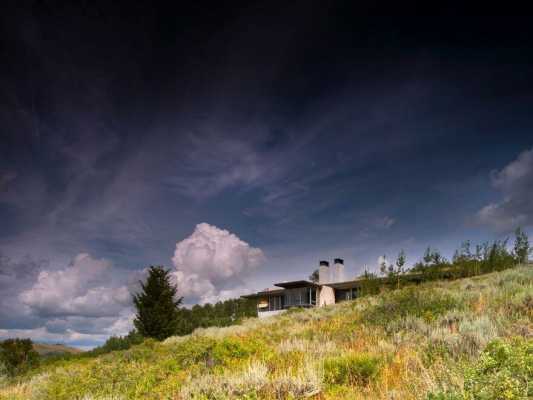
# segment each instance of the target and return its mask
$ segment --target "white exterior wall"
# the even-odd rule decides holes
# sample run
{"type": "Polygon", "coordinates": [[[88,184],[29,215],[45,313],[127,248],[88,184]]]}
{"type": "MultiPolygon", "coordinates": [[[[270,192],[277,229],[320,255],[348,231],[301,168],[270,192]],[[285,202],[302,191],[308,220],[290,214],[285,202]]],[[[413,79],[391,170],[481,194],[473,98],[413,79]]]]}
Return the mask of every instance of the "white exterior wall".
{"type": "Polygon", "coordinates": [[[319,267],[319,283],[322,284],[329,283],[330,281],[330,270],[329,266],[321,265],[319,267]]]}
{"type": "Polygon", "coordinates": [[[265,311],[259,311],[258,309],[258,317],[260,318],[264,318],[280,314],[286,311],[287,310],[283,310],[265,311]]]}
{"type": "Polygon", "coordinates": [[[344,265],[340,263],[336,263],[335,265],[334,263],[334,277],[332,281],[330,282],[336,283],[345,281],[344,269],[344,265]]]}
{"type": "Polygon", "coordinates": [[[319,291],[318,296],[318,306],[323,306],[333,304],[335,304],[335,296],[334,289],[328,286],[322,286],[319,291]]]}

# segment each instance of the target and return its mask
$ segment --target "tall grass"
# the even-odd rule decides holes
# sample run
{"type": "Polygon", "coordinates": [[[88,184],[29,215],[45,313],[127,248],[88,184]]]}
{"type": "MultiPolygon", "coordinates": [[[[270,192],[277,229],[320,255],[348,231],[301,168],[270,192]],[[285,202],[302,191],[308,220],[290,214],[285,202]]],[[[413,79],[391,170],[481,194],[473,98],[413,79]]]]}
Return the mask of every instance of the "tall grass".
{"type": "Polygon", "coordinates": [[[322,308],[297,311],[266,319],[251,318],[236,326],[198,329],[190,335],[170,338],[162,342],[148,341],[124,351],[118,351],[95,358],[60,360],[48,364],[16,380],[9,378],[0,379],[0,399],[92,399],[299,399],[303,398],[328,399],[526,399],[530,394],[533,324],[533,268],[522,267],[456,281],[436,281],[322,308]],[[492,398],[486,387],[501,396],[492,398]]]}

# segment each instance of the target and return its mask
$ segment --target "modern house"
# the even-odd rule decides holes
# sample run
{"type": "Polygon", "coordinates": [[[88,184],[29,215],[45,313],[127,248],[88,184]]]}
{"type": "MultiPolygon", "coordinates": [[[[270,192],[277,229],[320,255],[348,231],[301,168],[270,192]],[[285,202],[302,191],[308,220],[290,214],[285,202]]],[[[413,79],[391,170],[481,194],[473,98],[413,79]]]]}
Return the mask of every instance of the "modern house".
{"type": "Polygon", "coordinates": [[[280,313],[291,307],[312,307],[330,305],[345,300],[350,300],[357,297],[360,287],[361,279],[346,281],[344,275],[344,261],[338,257],[334,262],[333,268],[330,268],[328,261],[320,261],[319,266],[319,274],[317,282],[306,280],[302,280],[278,283],[274,284],[275,289],[266,289],[260,292],[241,297],[257,300],[258,317],[264,317],[280,313]]]}

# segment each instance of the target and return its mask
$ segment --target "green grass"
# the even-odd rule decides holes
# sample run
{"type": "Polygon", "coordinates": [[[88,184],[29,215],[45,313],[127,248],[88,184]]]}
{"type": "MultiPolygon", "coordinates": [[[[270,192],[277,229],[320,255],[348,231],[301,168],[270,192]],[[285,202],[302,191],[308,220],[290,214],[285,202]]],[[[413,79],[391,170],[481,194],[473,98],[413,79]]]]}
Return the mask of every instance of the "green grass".
{"type": "Polygon", "coordinates": [[[351,354],[330,358],[326,358],[323,363],[324,373],[324,383],[334,385],[366,385],[371,381],[376,378],[380,371],[381,360],[377,357],[364,354],[351,354]]]}
{"type": "Polygon", "coordinates": [[[148,340],[127,350],[114,352],[97,357],[73,358],[52,361],[18,379],[0,378],[0,399],[93,399],[293,399],[304,398],[327,399],[357,399],[510,400],[531,398],[533,317],[533,267],[522,267],[461,280],[433,282],[367,297],[329,307],[296,311],[265,319],[250,319],[239,325],[223,328],[198,329],[192,335],[170,338],[163,342],[148,340]]]}

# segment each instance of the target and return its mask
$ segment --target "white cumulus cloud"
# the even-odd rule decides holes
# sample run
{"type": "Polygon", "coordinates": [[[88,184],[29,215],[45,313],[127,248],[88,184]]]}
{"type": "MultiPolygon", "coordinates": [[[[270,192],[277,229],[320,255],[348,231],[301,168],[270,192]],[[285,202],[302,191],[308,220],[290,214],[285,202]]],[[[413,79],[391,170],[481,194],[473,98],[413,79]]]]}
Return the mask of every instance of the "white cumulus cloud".
{"type": "Polygon", "coordinates": [[[261,249],[252,247],[230,232],[205,223],[197,224],[193,233],[185,239],[177,243],[172,262],[176,269],[174,275],[178,283],[179,294],[185,297],[185,303],[198,301],[201,303],[212,302],[230,297],[234,297],[247,291],[242,280],[263,262],[265,257],[261,249]]]}
{"type": "Polygon", "coordinates": [[[496,171],[492,173],[492,186],[503,194],[503,199],[499,202],[490,203],[479,210],[476,217],[479,223],[490,226],[499,231],[508,231],[520,226],[524,227],[533,225],[533,187],[533,149],[520,153],[517,159],[511,162],[500,171],[496,171]]]}
{"type": "Polygon", "coordinates": [[[22,303],[29,307],[40,316],[65,316],[74,315],[88,317],[116,316],[132,302],[128,286],[117,284],[115,275],[110,262],[104,259],[94,259],[89,254],[83,253],[75,257],[72,263],[64,269],[54,270],[44,270],[39,273],[37,280],[32,287],[20,293],[19,298],[22,303]]]}
{"type": "Polygon", "coordinates": [[[68,265],[54,265],[53,263],[36,261],[26,258],[16,261],[0,256],[0,340],[9,337],[27,337],[40,341],[60,342],[89,348],[101,343],[111,335],[126,335],[133,327],[132,323],[134,316],[130,293],[138,288],[137,280],[144,278],[144,271],[134,271],[117,268],[107,259],[97,259],[86,253],[80,253],[68,265]]]}

